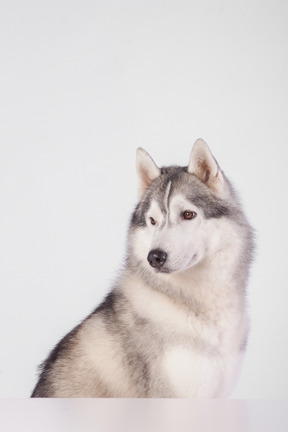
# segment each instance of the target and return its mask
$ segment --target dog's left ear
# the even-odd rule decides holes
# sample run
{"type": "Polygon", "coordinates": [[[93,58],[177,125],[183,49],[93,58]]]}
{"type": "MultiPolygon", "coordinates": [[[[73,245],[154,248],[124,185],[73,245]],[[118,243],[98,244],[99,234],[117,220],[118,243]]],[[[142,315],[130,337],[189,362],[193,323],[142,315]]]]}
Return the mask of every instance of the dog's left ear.
{"type": "Polygon", "coordinates": [[[188,172],[196,175],[199,179],[216,193],[221,194],[224,190],[224,179],[221,170],[213,156],[207,144],[202,139],[198,139],[194,144],[193,148],[191,152],[190,157],[188,168],[188,172]]]}
{"type": "Polygon", "coordinates": [[[142,148],[138,148],[136,158],[136,166],[138,178],[138,190],[140,198],[145,192],[150,185],[153,180],[160,176],[161,172],[159,167],[155,163],[149,154],[142,148]]]}

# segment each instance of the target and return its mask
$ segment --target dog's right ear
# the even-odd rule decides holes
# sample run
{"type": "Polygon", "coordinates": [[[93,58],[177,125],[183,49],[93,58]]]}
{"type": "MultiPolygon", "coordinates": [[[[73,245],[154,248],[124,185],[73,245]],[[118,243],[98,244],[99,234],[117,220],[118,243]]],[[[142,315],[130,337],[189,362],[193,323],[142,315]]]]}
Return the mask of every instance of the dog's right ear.
{"type": "Polygon", "coordinates": [[[159,168],[155,163],[149,154],[142,148],[138,148],[136,156],[136,167],[138,178],[138,192],[140,197],[143,195],[153,180],[160,176],[161,172],[159,168]]]}

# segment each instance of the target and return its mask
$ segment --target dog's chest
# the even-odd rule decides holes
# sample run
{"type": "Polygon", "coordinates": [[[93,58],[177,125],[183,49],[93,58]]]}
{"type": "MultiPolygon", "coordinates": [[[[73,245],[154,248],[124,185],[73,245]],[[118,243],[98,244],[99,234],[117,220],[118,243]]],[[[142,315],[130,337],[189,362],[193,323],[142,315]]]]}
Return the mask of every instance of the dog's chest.
{"type": "Polygon", "coordinates": [[[205,324],[198,319],[192,319],[187,326],[187,339],[178,342],[175,339],[164,351],[161,363],[162,372],[168,381],[173,393],[175,397],[187,397],[200,398],[223,397],[228,396],[232,389],[242,362],[242,354],[239,349],[240,343],[240,338],[238,338],[235,323],[230,322],[231,327],[229,327],[229,319],[220,321],[218,324],[210,322],[205,324]]]}
{"type": "Polygon", "coordinates": [[[157,388],[158,379],[165,381],[171,390],[171,395],[175,397],[220,397],[227,396],[233,387],[234,378],[237,374],[242,356],[240,349],[247,330],[245,315],[245,311],[240,308],[237,300],[231,299],[224,301],[207,302],[207,298],[199,300],[199,307],[189,309],[181,307],[158,293],[140,286],[137,291],[129,291],[129,297],[134,310],[142,318],[152,326],[146,326],[147,334],[143,330],[141,347],[149,345],[148,351],[152,354],[153,361],[151,364],[153,379],[157,388]],[[155,365],[155,358],[159,359],[155,365]]]}
{"type": "Polygon", "coordinates": [[[229,356],[210,355],[204,351],[193,350],[180,345],[177,345],[166,350],[161,363],[162,368],[162,372],[168,381],[173,397],[203,398],[224,397],[228,396],[233,388],[235,379],[241,364],[241,355],[236,354],[229,356]]]}

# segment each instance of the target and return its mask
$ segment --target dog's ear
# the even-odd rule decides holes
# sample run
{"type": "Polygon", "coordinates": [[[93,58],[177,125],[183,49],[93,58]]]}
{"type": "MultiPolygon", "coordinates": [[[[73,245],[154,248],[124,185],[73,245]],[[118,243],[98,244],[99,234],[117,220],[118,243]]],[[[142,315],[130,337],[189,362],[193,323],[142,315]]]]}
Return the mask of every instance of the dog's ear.
{"type": "Polygon", "coordinates": [[[160,170],[148,153],[142,148],[138,148],[136,158],[136,166],[138,178],[138,192],[140,197],[142,196],[153,180],[160,176],[161,172],[160,170]]]}
{"type": "Polygon", "coordinates": [[[221,171],[208,146],[202,139],[198,139],[194,144],[193,148],[191,152],[188,167],[188,172],[195,175],[205,184],[217,193],[222,194],[224,187],[224,179],[221,171]]]}

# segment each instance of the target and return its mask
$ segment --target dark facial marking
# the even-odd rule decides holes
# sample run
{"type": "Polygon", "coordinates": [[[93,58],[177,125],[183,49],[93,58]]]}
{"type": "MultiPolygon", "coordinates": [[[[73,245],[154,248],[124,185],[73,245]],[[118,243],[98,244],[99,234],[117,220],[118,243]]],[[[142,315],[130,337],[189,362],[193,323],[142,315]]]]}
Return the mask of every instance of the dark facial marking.
{"type": "Polygon", "coordinates": [[[189,200],[195,205],[203,210],[204,214],[204,215],[207,219],[212,218],[219,218],[224,216],[229,217],[230,213],[229,209],[225,202],[221,200],[214,196],[210,195],[210,196],[199,194],[199,195],[189,197],[189,200]]]}

